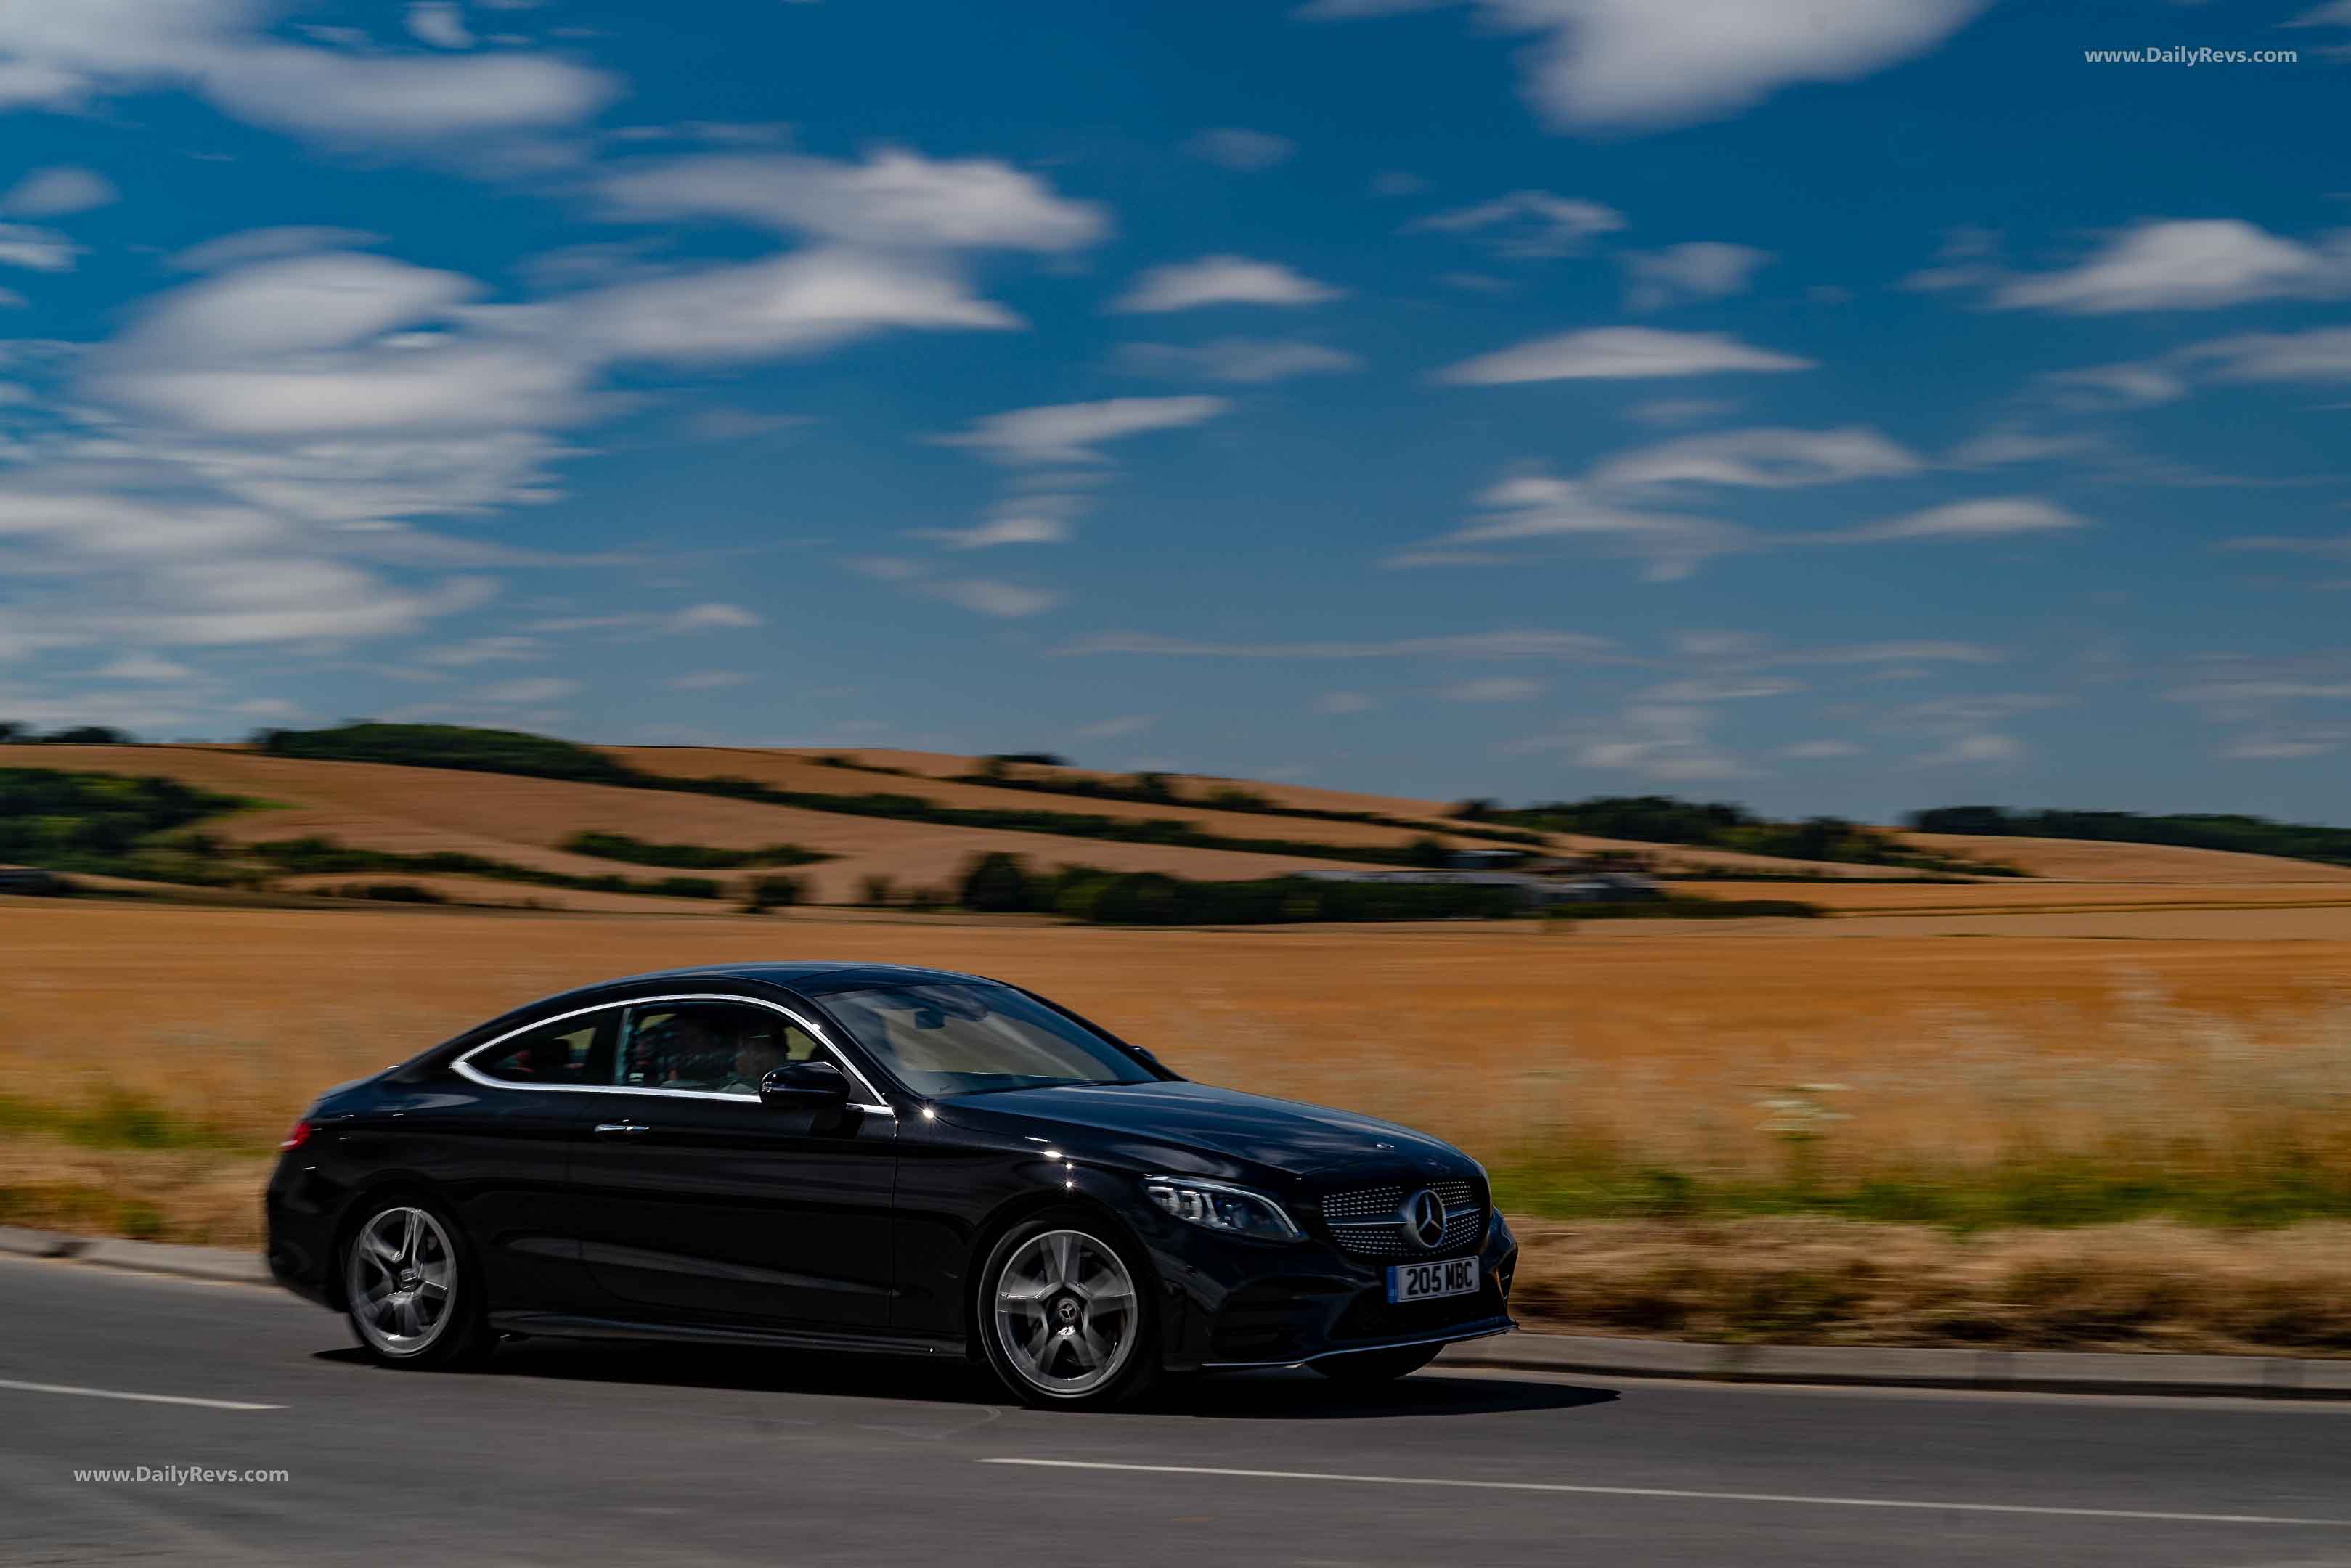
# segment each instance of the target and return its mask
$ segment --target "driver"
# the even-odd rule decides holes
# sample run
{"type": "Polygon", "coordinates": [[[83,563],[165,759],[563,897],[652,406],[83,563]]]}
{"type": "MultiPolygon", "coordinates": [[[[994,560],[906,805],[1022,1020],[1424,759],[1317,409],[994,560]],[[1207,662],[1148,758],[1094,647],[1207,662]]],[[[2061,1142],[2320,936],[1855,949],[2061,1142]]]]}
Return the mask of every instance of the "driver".
{"type": "Polygon", "coordinates": [[[788,1051],[774,1030],[768,1030],[746,1033],[739,1039],[729,1075],[718,1087],[723,1092],[757,1093],[766,1074],[789,1061],[788,1051]]]}

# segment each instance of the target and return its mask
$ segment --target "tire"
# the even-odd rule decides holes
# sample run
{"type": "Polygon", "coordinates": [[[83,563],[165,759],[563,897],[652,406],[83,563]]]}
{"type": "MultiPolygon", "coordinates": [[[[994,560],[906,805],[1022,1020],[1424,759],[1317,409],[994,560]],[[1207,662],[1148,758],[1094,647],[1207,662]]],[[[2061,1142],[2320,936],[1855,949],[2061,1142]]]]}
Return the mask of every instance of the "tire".
{"type": "Polygon", "coordinates": [[[1156,1304],[1150,1291],[1150,1273],[1138,1247],[1102,1216],[1078,1210],[1056,1210],[1032,1217],[1012,1227],[992,1246],[979,1277],[975,1310],[975,1328],[989,1364],[1007,1387],[1024,1403],[1040,1408],[1105,1408],[1136,1397],[1157,1372],[1156,1304]]]}
{"type": "Polygon", "coordinates": [[[1426,1366],[1441,1350],[1443,1345],[1420,1345],[1324,1357],[1309,1364],[1315,1372],[1344,1386],[1365,1387],[1395,1381],[1426,1366]]]}
{"type": "Polygon", "coordinates": [[[416,1368],[450,1368],[474,1363],[485,1355],[496,1339],[486,1327],[484,1296],[474,1252],[453,1216],[433,1200],[413,1194],[371,1198],[346,1239],[340,1259],[347,1314],[362,1349],[380,1364],[416,1368]]]}

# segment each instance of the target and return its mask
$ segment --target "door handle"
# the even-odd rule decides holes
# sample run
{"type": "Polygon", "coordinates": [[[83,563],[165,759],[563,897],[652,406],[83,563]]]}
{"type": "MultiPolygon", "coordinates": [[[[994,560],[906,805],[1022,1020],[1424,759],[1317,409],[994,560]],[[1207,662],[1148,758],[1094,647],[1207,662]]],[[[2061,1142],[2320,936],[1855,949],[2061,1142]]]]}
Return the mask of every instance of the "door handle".
{"type": "Polygon", "coordinates": [[[647,1125],[625,1122],[613,1122],[596,1125],[593,1130],[597,1134],[611,1135],[623,1135],[643,1134],[650,1130],[647,1125]]]}

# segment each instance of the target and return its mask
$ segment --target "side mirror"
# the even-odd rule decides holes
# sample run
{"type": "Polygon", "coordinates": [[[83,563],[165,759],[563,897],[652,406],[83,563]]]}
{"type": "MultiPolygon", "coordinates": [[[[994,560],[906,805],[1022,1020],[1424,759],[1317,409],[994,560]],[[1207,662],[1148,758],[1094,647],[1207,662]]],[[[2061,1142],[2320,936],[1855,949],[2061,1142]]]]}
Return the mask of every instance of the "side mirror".
{"type": "Polygon", "coordinates": [[[758,1095],[762,1104],[771,1109],[799,1111],[833,1111],[846,1105],[849,1096],[848,1082],[839,1069],[827,1061],[789,1062],[768,1072],[761,1081],[758,1095]]]}

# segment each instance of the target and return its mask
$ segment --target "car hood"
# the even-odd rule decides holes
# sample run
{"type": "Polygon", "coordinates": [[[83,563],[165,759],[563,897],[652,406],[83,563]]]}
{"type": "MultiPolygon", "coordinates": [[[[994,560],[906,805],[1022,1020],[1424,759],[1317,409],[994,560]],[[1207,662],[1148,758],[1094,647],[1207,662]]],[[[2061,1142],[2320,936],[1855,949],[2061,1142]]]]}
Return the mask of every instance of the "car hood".
{"type": "Polygon", "coordinates": [[[986,1123],[1008,1131],[1015,1122],[1031,1122],[1093,1152],[1143,1166],[1165,1166],[1172,1174],[1217,1175],[1229,1163],[1300,1176],[1468,1174],[1473,1162],[1444,1142],[1399,1125],[1363,1114],[1181,1081],[1115,1085],[1063,1085],[998,1092],[940,1103],[940,1114],[969,1126],[986,1123]]]}

